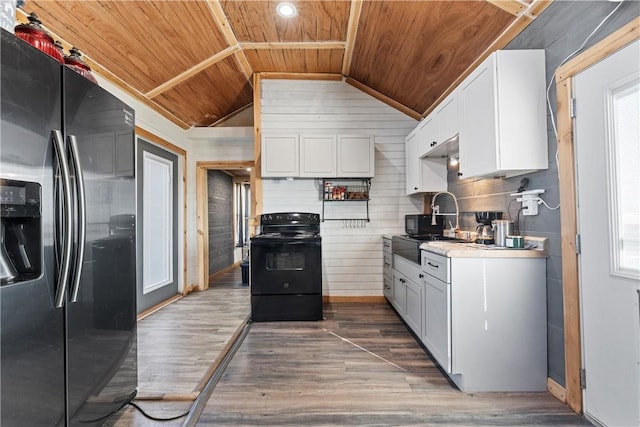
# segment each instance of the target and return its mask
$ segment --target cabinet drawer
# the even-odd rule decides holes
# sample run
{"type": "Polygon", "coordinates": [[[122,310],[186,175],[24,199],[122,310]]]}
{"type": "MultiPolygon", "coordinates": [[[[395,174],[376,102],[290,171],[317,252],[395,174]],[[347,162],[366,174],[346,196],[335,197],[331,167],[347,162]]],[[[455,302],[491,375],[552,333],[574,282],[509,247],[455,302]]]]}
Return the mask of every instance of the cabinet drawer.
{"type": "Polygon", "coordinates": [[[449,259],[446,257],[426,251],[422,251],[421,264],[422,271],[435,277],[447,283],[450,283],[450,278],[449,259]]]}
{"type": "Polygon", "coordinates": [[[392,259],[392,255],[390,254],[384,253],[383,256],[383,270],[384,272],[391,271],[392,267],[393,269],[392,259]]]}
{"type": "Polygon", "coordinates": [[[383,252],[386,254],[391,254],[392,252],[391,243],[391,239],[383,238],[383,252]]]}

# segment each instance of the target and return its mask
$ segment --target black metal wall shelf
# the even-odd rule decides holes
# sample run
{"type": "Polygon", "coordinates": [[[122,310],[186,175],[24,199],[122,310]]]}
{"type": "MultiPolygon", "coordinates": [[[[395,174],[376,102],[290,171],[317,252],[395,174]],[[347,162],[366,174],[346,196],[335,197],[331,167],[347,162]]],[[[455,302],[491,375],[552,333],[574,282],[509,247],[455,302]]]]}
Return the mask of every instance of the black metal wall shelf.
{"type": "Polygon", "coordinates": [[[370,222],[369,211],[369,206],[371,182],[371,178],[327,178],[322,180],[322,192],[321,197],[323,202],[322,207],[322,221],[349,221],[354,220],[370,222]],[[343,203],[348,204],[359,203],[365,204],[366,210],[366,218],[347,217],[339,218],[325,218],[325,204],[330,204],[335,205],[343,203]]]}

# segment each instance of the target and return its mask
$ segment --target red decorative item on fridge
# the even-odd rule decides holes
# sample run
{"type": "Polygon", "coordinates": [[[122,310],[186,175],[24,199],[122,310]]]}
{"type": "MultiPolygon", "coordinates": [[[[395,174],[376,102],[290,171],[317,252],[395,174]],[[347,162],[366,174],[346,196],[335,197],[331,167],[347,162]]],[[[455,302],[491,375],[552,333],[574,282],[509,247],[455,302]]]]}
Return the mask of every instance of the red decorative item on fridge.
{"type": "Polygon", "coordinates": [[[90,67],[82,60],[80,51],[76,47],[72,47],[68,56],[64,57],[64,63],[75,71],[89,80],[97,84],[97,82],[91,71],[90,67]]]}
{"type": "Polygon", "coordinates": [[[64,57],[61,52],[57,49],[51,36],[41,27],[41,22],[33,11],[28,17],[29,23],[17,25],[14,30],[16,36],[24,40],[38,49],[58,60],[59,62],[64,63],[64,57]]]}

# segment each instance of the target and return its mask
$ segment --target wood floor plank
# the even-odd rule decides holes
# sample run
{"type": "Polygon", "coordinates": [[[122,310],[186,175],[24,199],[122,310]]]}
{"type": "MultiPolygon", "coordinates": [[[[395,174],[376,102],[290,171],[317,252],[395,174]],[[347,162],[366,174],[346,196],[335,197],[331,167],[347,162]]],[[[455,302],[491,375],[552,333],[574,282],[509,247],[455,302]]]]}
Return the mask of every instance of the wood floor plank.
{"type": "Polygon", "coordinates": [[[309,426],[340,425],[392,426],[429,425],[590,425],[584,418],[575,414],[548,393],[462,393],[449,383],[426,353],[386,304],[334,304],[326,307],[324,322],[281,322],[253,324],[250,332],[211,396],[198,423],[203,426],[246,425],[309,426]]]}
{"type": "MultiPolygon", "coordinates": [[[[198,422],[198,426],[436,426],[524,426],[528,425],[579,426],[590,424],[548,393],[462,393],[452,385],[387,304],[333,303],[325,305],[324,320],[316,322],[261,322],[252,324],[250,331],[216,386],[198,422]]],[[[234,326],[219,323],[217,315],[229,315],[230,307],[212,308],[213,301],[208,296],[207,291],[189,295],[176,304],[196,296],[191,303],[157,318],[145,337],[138,346],[148,346],[154,339],[174,348],[173,352],[155,352],[145,348],[147,362],[163,363],[168,372],[154,372],[159,383],[186,382],[170,388],[174,390],[193,388],[195,375],[177,372],[184,367],[204,366],[216,358],[214,346],[204,345],[191,355],[172,335],[182,324],[188,338],[194,341],[225,341],[213,337],[218,333],[228,333],[234,326]]],[[[130,407],[108,425],[116,427],[158,425],[143,418],[130,407]]],[[[145,401],[151,413],[174,414],[188,402],[145,401]]],[[[247,306],[235,306],[248,314],[248,293],[245,293],[247,306]]],[[[224,287],[237,288],[232,279],[224,287]]],[[[180,421],[161,425],[178,426],[180,421]]]]}

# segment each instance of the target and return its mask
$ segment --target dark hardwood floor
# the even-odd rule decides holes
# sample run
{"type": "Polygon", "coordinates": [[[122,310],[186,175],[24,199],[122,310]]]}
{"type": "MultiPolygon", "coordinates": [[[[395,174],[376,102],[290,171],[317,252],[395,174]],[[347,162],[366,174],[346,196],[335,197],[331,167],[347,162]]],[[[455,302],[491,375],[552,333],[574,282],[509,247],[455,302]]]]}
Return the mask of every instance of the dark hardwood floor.
{"type": "MultiPolygon", "coordinates": [[[[214,389],[198,421],[197,426],[325,426],[348,425],[375,426],[420,426],[431,425],[456,426],[591,425],[584,418],[575,414],[548,393],[461,393],[449,382],[387,304],[341,304],[325,304],[325,320],[316,322],[277,322],[253,323],[247,336],[214,389]]],[[[168,394],[168,399],[135,402],[152,415],[166,417],[188,411],[192,401],[173,401],[168,394]]],[[[130,406],[107,424],[115,426],[181,426],[182,420],[161,423],[146,419],[130,406]]],[[[194,304],[195,310],[189,314],[200,324],[215,323],[203,304],[194,304]]],[[[177,305],[191,297],[197,299],[205,297],[208,291],[191,295],[172,305],[177,305]]],[[[202,363],[212,363],[215,356],[198,356],[202,363]]],[[[237,288],[237,283],[232,279],[220,287],[237,288]]],[[[177,329],[186,318],[178,317],[177,329]]],[[[175,384],[175,390],[185,388],[183,384],[175,384]]],[[[195,328],[190,334],[199,334],[195,328]]]]}

